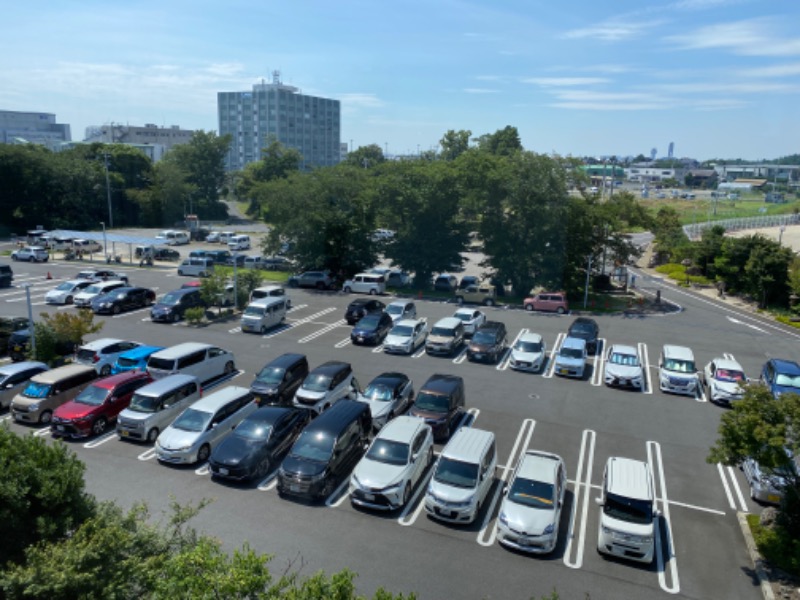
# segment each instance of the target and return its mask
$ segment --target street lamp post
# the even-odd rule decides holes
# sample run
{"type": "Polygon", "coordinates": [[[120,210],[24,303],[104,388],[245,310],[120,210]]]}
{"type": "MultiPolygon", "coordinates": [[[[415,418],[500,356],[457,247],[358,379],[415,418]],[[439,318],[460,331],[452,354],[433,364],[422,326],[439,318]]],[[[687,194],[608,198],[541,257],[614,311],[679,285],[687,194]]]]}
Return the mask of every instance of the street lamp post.
{"type": "Polygon", "coordinates": [[[100,223],[102,227],[103,234],[103,238],[104,254],[106,259],[108,258],[107,243],[106,231],[105,222],[100,222],[100,223]]]}
{"type": "Polygon", "coordinates": [[[238,262],[237,257],[238,255],[238,251],[233,252],[234,279],[234,306],[235,310],[238,310],[238,275],[237,266],[238,262]]]}
{"type": "Polygon", "coordinates": [[[586,309],[588,302],[588,296],[590,275],[591,271],[592,260],[592,256],[591,254],[587,256],[587,265],[585,285],[585,292],[584,297],[583,308],[586,309]]]}
{"type": "Polygon", "coordinates": [[[779,229],[779,239],[778,241],[780,246],[782,243],[782,237],[786,227],[785,224],[782,224],[779,229]]]}
{"type": "Polygon", "coordinates": [[[30,291],[31,284],[29,283],[24,284],[26,294],[27,308],[28,314],[29,328],[32,353],[33,360],[36,358],[36,340],[34,323],[33,318],[30,291]]]}

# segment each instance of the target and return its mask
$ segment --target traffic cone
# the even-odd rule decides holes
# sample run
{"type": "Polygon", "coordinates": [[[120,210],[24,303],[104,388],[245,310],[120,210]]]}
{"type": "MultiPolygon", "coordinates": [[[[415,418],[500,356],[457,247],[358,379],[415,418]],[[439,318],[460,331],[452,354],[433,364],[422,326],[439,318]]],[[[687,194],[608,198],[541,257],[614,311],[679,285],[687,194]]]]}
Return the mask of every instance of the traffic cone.
{"type": "Polygon", "coordinates": [[[47,280],[51,280],[52,278],[51,274],[48,270],[46,278],[47,280]]]}

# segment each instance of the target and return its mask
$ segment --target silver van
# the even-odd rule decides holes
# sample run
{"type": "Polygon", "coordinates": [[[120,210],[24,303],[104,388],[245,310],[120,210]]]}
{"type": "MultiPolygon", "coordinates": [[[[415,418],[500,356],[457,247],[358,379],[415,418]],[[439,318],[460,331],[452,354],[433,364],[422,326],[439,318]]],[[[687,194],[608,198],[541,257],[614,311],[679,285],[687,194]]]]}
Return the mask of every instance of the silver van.
{"type": "Polygon", "coordinates": [[[0,365],[0,410],[9,407],[13,399],[24,387],[32,377],[50,369],[45,363],[30,361],[23,361],[25,362],[12,363],[0,365]]]}
{"type": "Polygon", "coordinates": [[[287,310],[286,301],[280,298],[275,298],[267,297],[251,302],[245,309],[241,321],[241,326],[242,332],[251,332],[264,334],[268,329],[280,325],[284,322],[287,310]]]}
{"type": "Polygon", "coordinates": [[[191,258],[184,259],[178,267],[178,275],[194,276],[205,277],[210,276],[214,269],[214,262],[212,258],[198,257],[189,257],[191,258]]]}
{"type": "Polygon", "coordinates": [[[161,432],[186,408],[202,397],[202,389],[196,376],[178,374],[169,376],[138,389],[134,394],[129,405],[118,415],[116,429],[118,436],[122,439],[129,439],[139,441],[155,442],[161,432]]]}
{"type": "Polygon", "coordinates": [[[227,244],[229,249],[232,251],[249,250],[251,247],[251,243],[249,235],[235,235],[230,238],[227,244]]]}
{"type": "Polygon", "coordinates": [[[355,292],[358,293],[367,293],[371,295],[384,294],[386,286],[384,274],[368,273],[359,273],[349,280],[345,281],[342,288],[345,293],[355,292]]]}
{"type": "Polygon", "coordinates": [[[258,407],[252,392],[246,387],[230,386],[210,394],[185,409],[158,437],[155,444],[156,456],[159,461],[176,464],[188,464],[206,461],[214,448],[245,418],[254,412],[258,407]]]}
{"type": "Polygon", "coordinates": [[[265,286],[259,287],[251,291],[249,299],[250,302],[265,298],[281,298],[286,300],[286,307],[287,309],[291,308],[291,299],[287,294],[285,288],[281,285],[267,285],[265,286]]]}
{"type": "Polygon", "coordinates": [[[497,462],[495,436],[492,432],[463,426],[455,433],[442,451],[437,463],[426,493],[424,503],[425,510],[431,517],[452,523],[469,524],[475,520],[494,482],[495,471],[497,462]]]}
{"type": "Polygon", "coordinates": [[[699,386],[697,369],[692,351],[687,347],[664,344],[659,361],[659,386],[661,391],[695,396],[699,386]]]}
{"type": "Polygon", "coordinates": [[[233,353],[218,347],[203,343],[187,342],[170,347],[150,355],[147,364],[147,371],[155,380],[177,373],[192,375],[204,382],[222,375],[234,373],[235,367],[235,359],[233,353]]]}

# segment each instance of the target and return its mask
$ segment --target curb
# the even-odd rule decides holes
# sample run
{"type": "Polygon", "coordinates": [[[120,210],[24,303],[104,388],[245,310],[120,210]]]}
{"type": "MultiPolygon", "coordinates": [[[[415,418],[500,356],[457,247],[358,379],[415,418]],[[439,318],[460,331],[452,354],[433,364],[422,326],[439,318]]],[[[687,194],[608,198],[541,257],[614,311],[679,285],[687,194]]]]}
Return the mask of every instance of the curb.
{"type": "Polygon", "coordinates": [[[775,600],[774,594],[770,580],[764,568],[764,561],[758,551],[747,520],[747,513],[737,512],[737,518],[752,562],[755,568],[756,575],[759,581],[762,593],[765,600],[775,600]]]}

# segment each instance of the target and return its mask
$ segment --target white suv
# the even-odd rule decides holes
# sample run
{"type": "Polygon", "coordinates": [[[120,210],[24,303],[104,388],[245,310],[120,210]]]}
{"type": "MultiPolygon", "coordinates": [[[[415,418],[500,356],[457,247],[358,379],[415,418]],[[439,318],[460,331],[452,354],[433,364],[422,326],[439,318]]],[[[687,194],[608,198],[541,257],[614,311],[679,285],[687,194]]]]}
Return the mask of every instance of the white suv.
{"type": "Polygon", "coordinates": [[[16,261],[39,262],[47,262],[49,258],[49,255],[46,249],[38,246],[29,246],[13,251],[11,255],[12,260],[16,261]]]}
{"type": "Polygon", "coordinates": [[[78,348],[75,355],[76,362],[89,366],[93,366],[99,375],[106,376],[110,374],[111,370],[120,354],[138,347],[142,344],[132,341],[128,341],[111,338],[104,338],[102,339],[93,341],[78,348]]]}

